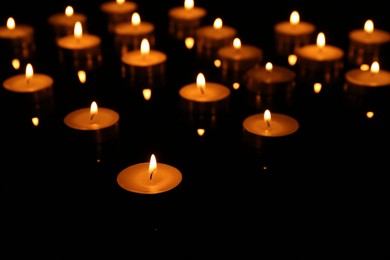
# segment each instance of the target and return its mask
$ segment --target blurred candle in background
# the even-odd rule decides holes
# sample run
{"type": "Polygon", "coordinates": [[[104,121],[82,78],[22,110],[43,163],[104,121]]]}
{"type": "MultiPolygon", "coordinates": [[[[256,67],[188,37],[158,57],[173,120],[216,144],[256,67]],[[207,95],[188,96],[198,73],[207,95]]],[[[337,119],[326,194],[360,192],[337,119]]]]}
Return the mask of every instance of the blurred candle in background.
{"type": "Polygon", "coordinates": [[[76,22],[80,22],[83,28],[83,32],[87,32],[87,17],[85,14],[74,12],[74,8],[71,6],[67,6],[64,12],[62,13],[56,13],[49,16],[48,21],[49,24],[53,32],[55,39],[68,35],[73,35],[74,31],[74,27],[76,22]]]}
{"type": "Polygon", "coordinates": [[[107,25],[107,29],[109,33],[113,33],[114,31],[115,26],[119,23],[126,22],[130,22],[132,13],[136,11],[138,8],[138,4],[134,2],[130,1],[120,0],[114,0],[116,1],[111,1],[105,2],[100,5],[100,9],[103,13],[106,19],[107,25]]]}

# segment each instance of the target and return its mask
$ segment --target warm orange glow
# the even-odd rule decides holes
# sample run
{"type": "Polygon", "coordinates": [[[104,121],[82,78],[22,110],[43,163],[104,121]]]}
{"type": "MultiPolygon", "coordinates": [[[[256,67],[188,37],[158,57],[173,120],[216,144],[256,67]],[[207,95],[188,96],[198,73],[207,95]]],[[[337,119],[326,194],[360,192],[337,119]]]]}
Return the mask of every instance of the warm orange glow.
{"type": "Polygon", "coordinates": [[[137,26],[141,23],[141,19],[139,14],[140,13],[134,12],[131,17],[131,21],[132,25],[137,26]]]}
{"type": "Polygon", "coordinates": [[[39,122],[39,118],[37,117],[33,117],[32,120],[32,122],[34,126],[38,126],[39,122]]]}
{"type": "Polygon", "coordinates": [[[142,55],[145,56],[149,54],[150,50],[150,45],[148,39],[144,38],[141,42],[140,50],[142,55]]]}
{"type": "Polygon", "coordinates": [[[82,25],[80,21],[78,21],[75,23],[74,30],[74,36],[79,39],[81,38],[83,34],[83,30],[82,25]]]}
{"type": "Polygon", "coordinates": [[[374,112],[372,111],[368,111],[366,114],[367,118],[373,118],[374,116],[374,112]]]}
{"type": "Polygon", "coordinates": [[[374,24],[372,20],[367,20],[364,25],[364,31],[368,33],[372,33],[374,30],[374,24]]]}
{"type": "Polygon", "coordinates": [[[313,88],[315,93],[319,93],[320,92],[322,88],[322,84],[317,82],[318,83],[314,83],[313,88]]]}
{"type": "Polygon", "coordinates": [[[214,62],[214,66],[217,68],[221,67],[221,60],[219,59],[215,59],[214,62]]]}
{"type": "Polygon", "coordinates": [[[268,127],[270,127],[271,117],[271,115],[270,110],[266,109],[268,110],[265,110],[264,115],[264,120],[266,123],[268,127]]]}
{"type": "Polygon", "coordinates": [[[360,70],[363,71],[368,71],[370,68],[371,67],[367,64],[361,64],[360,66],[360,70]]]}
{"type": "Polygon", "coordinates": [[[213,26],[215,29],[219,29],[222,28],[223,24],[223,22],[221,18],[216,18],[214,22],[213,26]]]}
{"type": "Polygon", "coordinates": [[[241,49],[241,40],[239,38],[235,38],[233,41],[233,47],[237,50],[241,49]]]}
{"type": "Polygon", "coordinates": [[[79,81],[82,83],[85,83],[86,81],[86,72],[82,70],[79,70],[77,74],[78,74],[79,81]]]}
{"type": "Polygon", "coordinates": [[[376,74],[379,73],[380,69],[380,66],[378,62],[376,61],[374,61],[371,66],[370,69],[370,70],[372,74],[376,74]]]}
{"type": "Polygon", "coordinates": [[[195,43],[195,39],[192,37],[186,37],[185,40],[185,45],[187,49],[191,49],[193,48],[195,43]]]}
{"type": "Polygon", "coordinates": [[[204,93],[205,89],[206,82],[205,77],[203,73],[200,73],[197,75],[196,84],[198,88],[202,94],[204,93]]]}
{"type": "Polygon", "coordinates": [[[32,78],[34,73],[33,68],[31,64],[32,63],[28,63],[26,66],[25,76],[27,81],[27,82],[32,78]]]}
{"type": "Polygon", "coordinates": [[[94,100],[91,104],[90,109],[90,119],[92,120],[94,116],[96,116],[98,112],[98,107],[96,102],[94,100]]]}
{"type": "Polygon", "coordinates": [[[149,167],[148,171],[150,180],[151,180],[153,175],[157,170],[157,162],[154,154],[152,154],[150,160],[149,167]]]}
{"type": "Polygon", "coordinates": [[[143,92],[143,96],[145,100],[150,100],[152,94],[152,90],[148,88],[147,89],[143,89],[142,94],[143,92]]]}
{"type": "Polygon", "coordinates": [[[291,55],[288,55],[288,62],[290,66],[294,66],[296,64],[297,60],[297,55],[293,54],[289,54],[291,55]]]}
{"type": "Polygon", "coordinates": [[[298,24],[300,21],[300,17],[298,12],[297,11],[293,11],[290,16],[290,23],[294,25],[298,24]]]}
{"type": "Polygon", "coordinates": [[[234,88],[232,89],[238,90],[240,88],[240,84],[238,82],[234,82],[236,83],[233,83],[232,87],[234,88]]]}
{"type": "Polygon", "coordinates": [[[267,62],[265,66],[265,68],[267,71],[268,72],[272,72],[273,68],[273,66],[271,62],[267,62]]]}
{"type": "Polygon", "coordinates": [[[197,132],[199,136],[203,136],[205,132],[205,130],[206,129],[201,128],[197,129],[197,132]]]}
{"type": "Polygon", "coordinates": [[[124,0],[116,0],[116,3],[120,5],[124,3],[126,1],[124,0]]]}
{"type": "Polygon", "coordinates": [[[15,70],[18,70],[20,67],[20,60],[15,58],[15,59],[12,60],[12,65],[15,70]]]}
{"type": "Polygon", "coordinates": [[[184,2],[184,6],[186,10],[193,9],[194,5],[194,1],[192,0],[185,0],[184,2]]]}
{"type": "Polygon", "coordinates": [[[325,36],[323,32],[320,32],[317,37],[317,42],[316,40],[317,45],[319,48],[323,48],[325,46],[326,42],[325,36]]]}
{"type": "Polygon", "coordinates": [[[65,10],[65,14],[67,17],[71,17],[74,13],[74,10],[72,6],[67,6],[65,10]]]}
{"type": "Polygon", "coordinates": [[[16,26],[14,18],[10,17],[7,19],[7,28],[11,30],[13,30],[15,27],[16,26]]]}

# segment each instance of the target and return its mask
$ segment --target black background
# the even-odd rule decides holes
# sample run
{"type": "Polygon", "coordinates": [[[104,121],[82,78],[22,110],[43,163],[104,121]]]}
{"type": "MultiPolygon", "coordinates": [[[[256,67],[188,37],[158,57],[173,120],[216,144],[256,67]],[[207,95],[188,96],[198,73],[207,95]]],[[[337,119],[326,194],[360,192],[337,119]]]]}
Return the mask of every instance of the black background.
{"type": "MultiPolygon", "coordinates": [[[[33,61],[35,72],[50,74],[54,79],[55,106],[52,113],[41,120],[39,127],[33,127],[29,117],[18,114],[5,92],[1,93],[1,148],[2,152],[1,193],[3,238],[15,259],[21,254],[51,259],[73,259],[81,254],[89,259],[106,254],[109,259],[161,257],[193,259],[208,255],[220,258],[231,256],[260,258],[313,259],[338,255],[346,257],[364,254],[376,259],[386,259],[388,188],[388,105],[372,103],[377,116],[369,121],[360,109],[351,109],[342,93],[317,102],[297,96],[289,107],[280,108],[280,112],[291,115],[299,121],[300,127],[291,147],[263,155],[242,144],[242,121],[246,116],[259,112],[247,105],[243,96],[233,92],[231,112],[210,126],[203,138],[196,135],[197,124],[180,111],[178,90],[184,85],[195,81],[197,73],[205,68],[194,54],[168,35],[168,8],[182,5],[182,1],[140,1],[138,10],[142,19],[156,25],[156,48],[167,54],[167,85],[153,93],[152,100],[145,102],[140,92],[128,88],[121,80],[111,36],[106,31],[106,20],[98,8],[102,1],[42,1],[22,3],[12,2],[1,8],[0,19],[4,24],[9,16],[13,16],[17,23],[33,25],[36,31],[37,54],[33,61]],[[87,85],[80,85],[74,76],[62,70],[58,63],[56,47],[47,20],[49,15],[63,11],[66,5],[72,5],[76,11],[87,14],[89,32],[102,37],[103,67],[90,75],[87,85]],[[72,110],[89,106],[92,99],[97,100],[100,106],[109,107],[120,113],[120,135],[118,143],[97,148],[68,138],[68,130],[63,123],[63,117],[72,110]],[[143,195],[127,192],[117,185],[116,176],[123,169],[133,164],[148,161],[153,152],[159,161],[177,167],[183,173],[183,181],[174,189],[163,194],[143,195]]],[[[371,1],[363,5],[356,3],[343,4],[339,1],[280,1],[256,2],[243,0],[232,4],[224,1],[199,1],[194,4],[207,8],[208,12],[203,24],[211,24],[216,17],[221,17],[225,24],[236,28],[243,43],[256,45],[264,51],[264,61],[278,61],[274,53],[273,24],[288,19],[292,9],[298,9],[302,20],[310,21],[326,34],[328,43],[348,51],[348,31],[364,26],[366,19],[373,19],[376,28],[389,29],[389,18],[383,3],[371,1]]],[[[220,81],[215,72],[205,71],[207,81],[220,81]]],[[[342,88],[343,77],[335,87],[342,88]]],[[[10,76],[1,74],[2,81],[10,76]]]]}

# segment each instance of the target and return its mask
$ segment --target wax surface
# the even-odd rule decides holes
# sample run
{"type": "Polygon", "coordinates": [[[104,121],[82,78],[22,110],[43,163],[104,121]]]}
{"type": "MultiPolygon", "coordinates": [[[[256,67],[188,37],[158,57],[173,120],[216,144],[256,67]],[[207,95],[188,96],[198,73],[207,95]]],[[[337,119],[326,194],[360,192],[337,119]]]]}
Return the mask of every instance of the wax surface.
{"type": "Polygon", "coordinates": [[[218,55],[222,58],[224,58],[234,60],[250,60],[254,59],[257,60],[261,60],[263,56],[263,54],[262,50],[255,46],[249,45],[242,45],[240,49],[233,48],[235,47],[233,46],[229,46],[221,47],[218,52],[218,55]]]}
{"type": "Polygon", "coordinates": [[[114,29],[115,33],[119,35],[141,35],[150,33],[154,31],[154,26],[152,23],[148,22],[141,22],[140,24],[136,25],[135,25],[130,22],[124,22],[116,25],[114,29]]]}
{"type": "Polygon", "coordinates": [[[101,44],[101,40],[100,37],[94,35],[88,34],[84,34],[81,38],[77,39],[74,35],[70,35],[59,38],[57,41],[58,46],[63,48],[65,49],[76,50],[80,50],[92,48],[97,47],[101,44]]]}
{"type": "Polygon", "coordinates": [[[169,14],[170,17],[179,20],[188,20],[199,19],[205,16],[206,15],[206,11],[204,8],[198,7],[194,7],[191,9],[186,9],[183,7],[175,7],[171,9],[170,9],[168,14],[169,14]]]}
{"type": "Polygon", "coordinates": [[[350,32],[349,35],[350,40],[357,42],[359,42],[365,44],[382,44],[388,42],[390,42],[390,33],[386,31],[382,30],[376,29],[371,33],[366,32],[362,29],[357,29],[350,32]]]}
{"type": "Polygon", "coordinates": [[[230,89],[223,85],[218,83],[208,82],[206,82],[205,89],[204,93],[202,94],[196,83],[189,84],[181,88],[179,91],[180,96],[188,100],[200,102],[213,102],[217,101],[222,100],[229,97],[230,93],[230,89]]]}
{"type": "Polygon", "coordinates": [[[277,33],[294,36],[309,34],[313,33],[316,29],[314,25],[310,23],[302,21],[297,24],[292,24],[288,21],[282,21],[284,22],[277,23],[274,28],[276,33],[277,33]]]}
{"type": "Polygon", "coordinates": [[[218,40],[236,36],[237,31],[233,28],[228,26],[221,26],[223,27],[217,29],[212,26],[203,26],[205,27],[198,28],[196,33],[197,37],[218,40]]]}
{"type": "Polygon", "coordinates": [[[271,113],[271,117],[270,128],[267,124],[264,119],[264,113],[252,115],[246,118],[243,122],[243,126],[245,130],[253,134],[261,136],[272,137],[277,137],[290,135],[296,132],[299,128],[299,124],[297,120],[287,115],[276,113],[271,113]]]}
{"type": "Polygon", "coordinates": [[[106,2],[102,4],[101,5],[100,7],[103,12],[110,14],[121,14],[130,13],[134,11],[138,8],[138,6],[135,2],[127,1],[122,4],[118,4],[114,1],[110,2],[106,2]]]}
{"type": "Polygon", "coordinates": [[[248,79],[249,79],[254,82],[268,84],[276,84],[293,81],[295,78],[295,72],[287,68],[286,68],[279,66],[274,66],[271,72],[262,67],[257,67],[252,69],[248,71],[247,75],[248,79]]]}
{"type": "Polygon", "coordinates": [[[14,92],[34,92],[50,87],[52,87],[53,83],[53,79],[49,76],[44,74],[34,74],[32,78],[31,77],[27,83],[27,81],[26,76],[21,74],[22,75],[16,75],[9,78],[4,81],[3,84],[4,88],[14,92]]]}
{"type": "Polygon", "coordinates": [[[121,59],[123,63],[134,66],[144,67],[156,65],[164,63],[166,61],[167,57],[165,53],[155,50],[150,50],[149,54],[143,55],[141,54],[140,50],[135,50],[127,53],[123,55],[121,59]]]}
{"type": "Polygon", "coordinates": [[[381,69],[378,73],[374,74],[369,71],[362,71],[359,69],[355,69],[348,71],[345,75],[346,81],[355,85],[358,85],[370,87],[375,87],[390,86],[390,72],[382,70],[381,69]]]}
{"type": "Polygon", "coordinates": [[[50,16],[48,19],[49,24],[53,25],[54,26],[61,26],[70,27],[74,26],[77,21],[80,21],[83,25],[87,19],[88,18],[84,15],[79,13],[74,13],[73,15],[69,16],[67,16],[63,13],[58,13],[50,16]]]}
{"type": "Polygon", "coordinates": [[[329,45],[325,45],[323,48],[319,48],[317,45],[311,44],[313,45],[306,45],[300,48],[296,51],[296,54],[300,57],[305,58],[310,60],[323,61],[329,61],[342,59],[344,55],[344,51],[341,49],[337,47],[329,45]]]}
{"type": "Polygon", "coordinates": [[[124,169],[118,174],[117,179],[118,184],[123,188],[129,191],[144,194],[152,194],[161,193],[172,189],[178,185],[182,180],[182,175],[180,171],[176,168],[166,164],[161,163],[157,163],[157,171],[153,175],[151,180],[148,170],[149,168],[149,163],[140,163],[128,167],[124,169]]]}
{"type": "Polygon", "coordinates": [[[6,38],[15,39],[20,38],[27,37],[31,36],[34,32],[34,28],[32,26],[26,25],[16,25],[14,29],[11,30],[9,29],[5,26],[0,27],[0,38],[6,38]]]}
{"type": "Polygon", "coordinates": [[[112,126],[117,123],[119,119],[119,115],[117,112],[107,108],[98,108],[98,112],[91,121],[90,108],[84,108],[76,110],[67,114],[64,119],[64,123],[70,127],[75,129],[82,130],[97,130],[112,126]]]}

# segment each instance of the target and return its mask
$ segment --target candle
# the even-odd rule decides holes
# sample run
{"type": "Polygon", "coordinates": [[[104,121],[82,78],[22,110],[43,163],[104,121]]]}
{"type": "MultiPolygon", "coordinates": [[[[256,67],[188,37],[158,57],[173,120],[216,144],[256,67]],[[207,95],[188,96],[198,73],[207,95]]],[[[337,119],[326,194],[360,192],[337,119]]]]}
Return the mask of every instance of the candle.
{"type": "Polygon", "coordinates": [[[35,73],[31,64],[32,63],[28,63],[26,67],[25,75],[21,74],[15,75],[8,78],[3,82],[3,86],[7,93],[11,94],[10,98],[12,98],[11,104],[15,105],[18,111],[20,110],[23,114],[25,109],[27,110],[29,115],[31,113],[35,115],[50,112],[53,107],[54,100],[53,99],[53,85],[54,81],[53,78],[48,75],[40,73],[35,73]]]}
{"type": "Polygon", "coordinates": [[[197,76],[196,83],[191,83],[184,86],[179,90],[181,105],[184,111],[192,113],[205,114],[210,115],[214,115],[222,113],[227,111],[229,107],[229,98],[231,92],[229,88],[222,84],[214,82],[206,82],[205,77],[203,73],[199,73],[197,76]]]}
{"type": "Polygon", "coordinates": [[[244,78],[244,74],[250,69],[261,63],[263,59],[263,51],[259,48],[255,46],[247,44],[242,45],[240,38],[236,38],[233,40],[233,44],[225,46],[220,48],[217,53],[217,57],[221,62],[220,71],[221,69],[221,77],[224,82],[233,83],[235,82],[242,83],[244,78]]]}
{"type": "Polygon", "coordinates": [[[223,25],[223,22],[221,18],[216,18],[212,26],[210,25],[202,26],[196,29],[195,36],[196,48],[197,54],[200,59],[209,60],[213,61],[216,57],[218,49],[224,46],[231,44],[235,37],[236,37],[237,31],[235,28],[229,26],[223,25]]]}
{"type": "Polygon", "coordinates": [[[344,67],[344,63],[343,60],[344,56],[344,52],[341,48],[334,46],[326,44],[325,36],[323,32],[320,32],[317,36],[317,40],[316,44],[312,44],[306,45],[296,49],[297,60],[297,64],[299,73],[301,79],[319,81],[324,81],[324,83],[329,83],[338,81],[341,73],[344,67]]]}
{"type": "Polygon", "coordinates": [[[140,49],[127,52],[126,54],[122,55],[121,59],[122,65],[122,77],[128,81],[130,85],[137,86],[146,87],[157,86],[161,86],[165,84],[165,76],[167,56],[166,54],[160,51],[156,50],[151,50],[148,39],[144,38],[141,42],[140,49]]]}
{"type": "Polygon", "coordinates": [[[61,63],[65,66],[69,66],[77,70],[92,70],[97,68],[101,66],[102,59],[101,48],[101,37],[91,34],[84,34],[81,22],[76,22],[74,26],[74,34],[61,37],[57,39],[57,45],[59,48],[59,59],[61,63]]]}
{"type": "Polygon", "coordinates": [[[151,22],[142,21],[140,16],[138,12],[134,12],[131,17],[131,22],[122,22],[117,24],[114,28],[114,43],[116,47],[117,52],[121,55],[125,54],[129,51],[135,50],[140,48],[141,42],[144,38],[148,40],[151,47],[155,47],[155,37],[154,33],[155,27],[151,22]]]}
{"type": "Polygon", "coordinates": [[[74,32],[74,27],[76,22],[79,21],[82,25],[85,31],[87,27],[87,17],[85,14],[79,13],[75,13],[73,7],[68,5],[65,9],[64,13],[56,13],[49,16],[48,21],[49,25],[50,25],[56,39],[67,35],[72,35],[74,32]]]}
{"type": "Polygon", "coordinates": [[[364,64],[370,64],[374,61],[384,62],[383,57],[387,55],[385,55],[386,47],[388,48],[390,41],[390,33],[386,31],[374,28],[374,24],[372,20],[367,20],[364,25],[364,29],[356,29],[351,31],[348,35],[349,39],[348,60],[350,64],[354,66],[358,66],[364,64]]]}
{"type": "Polygon", "coordinates": [[[291,97],[295,88],[296,82],[296,73],[290,69],[280,66],[274,66],[271,62],[267,62],[265,66],[256,66],[245,73],[245,85],[248,92],[248,101],[249,105],[255,108],[261,108],[264,106],[269,106],[276,103],[280,100],[284,101],[288,101],[291,97]]]}
{"type": "Polygon", "coordinates": [[[107,20],[107,24],[108,32],[114,32],[114,28],[118,23],[127,22],[131,20],[131,17],[132,13],[136,11],[138,7],[138,4],[134,2],[130,1],[120,0],[115,0],[117,1],[113,1],[105,2],[100,5],[100,9],[103,13],[105,16],[107,20]]]}
{"type": "Polygon", "coordinates": [[[119,186],[128,191],[143,194],[155,194],[165,192],[170,190],[174,188],[179,185],[182,180],[182,175],[180,171],[176,168],[170,165],[162,163],[157,163],[154,153],[152,155],[149,163],[139,163],[128,167],[124,169],[118,174],[117,178],[117,182],[119,186]]]}
{"type": "Polygon", "coordinates": [[[16,23],[13,17],[8,17],[6,26],[0,26],[0,60],[11,64],[12,59],[16,58],[20,60],[25,60],[29,61],[34,58],[36,54],[35,31],[33,27],[29,25],[21,24],[16,24],[16,23]]]}
{"type": "Polygon", "coordinates": [[[91,104],[90,108],[81,108],[73,111],[67,114],[64,118],[64,122],[69,128],[73,130],[72,133],[75,133],[85,141],[93,143],[105,143],[114,141],[118,138],[119,126],[119,114],[115,111],[111,109],[103,107],[98,107],[97,103],[94,100],[91,104]]]}
{"type": "Polygon", "coordinates": [[[275,44],[276,54],[284,58],[291,54],[295,53],[295,49],[309,44],[313,41],[316,28],[313,24],[305,21],[301,21],[299,13],[295,9],[290,15],[289,21],[283,21],[276,24],[275,23],[274,30],[275,44]]]}
{"type": "MultiPolygon", "coordinates": [[[[245,144],[249,146],[254,148],[263,150],[265,149],[270,150],[274,149],[279,150],[281,144],[283,146],[288,143],[288,138],[290,138],[298,131],[299,127],[298,121],[294,118],[288,115],[277,113],[272,113],[267,109],[264,113],[260,113],[251,115],[244,119],[243,124],[243,139],[245,144]]],[[[281,149],[280,152],[284,152],[281,149]]]]}
{"type": "Polygon", "coordinates": [[[188,37],[194,37],[196,29],[201,26],[203,20],[207,13],[206,9],[199,7],[194,6],[194,0],[184,0],[184,6],[176,7],[170,9],[168,13],[169,21],[169,33],[173,36],[178,39],[184,39],[188,37]]]}

